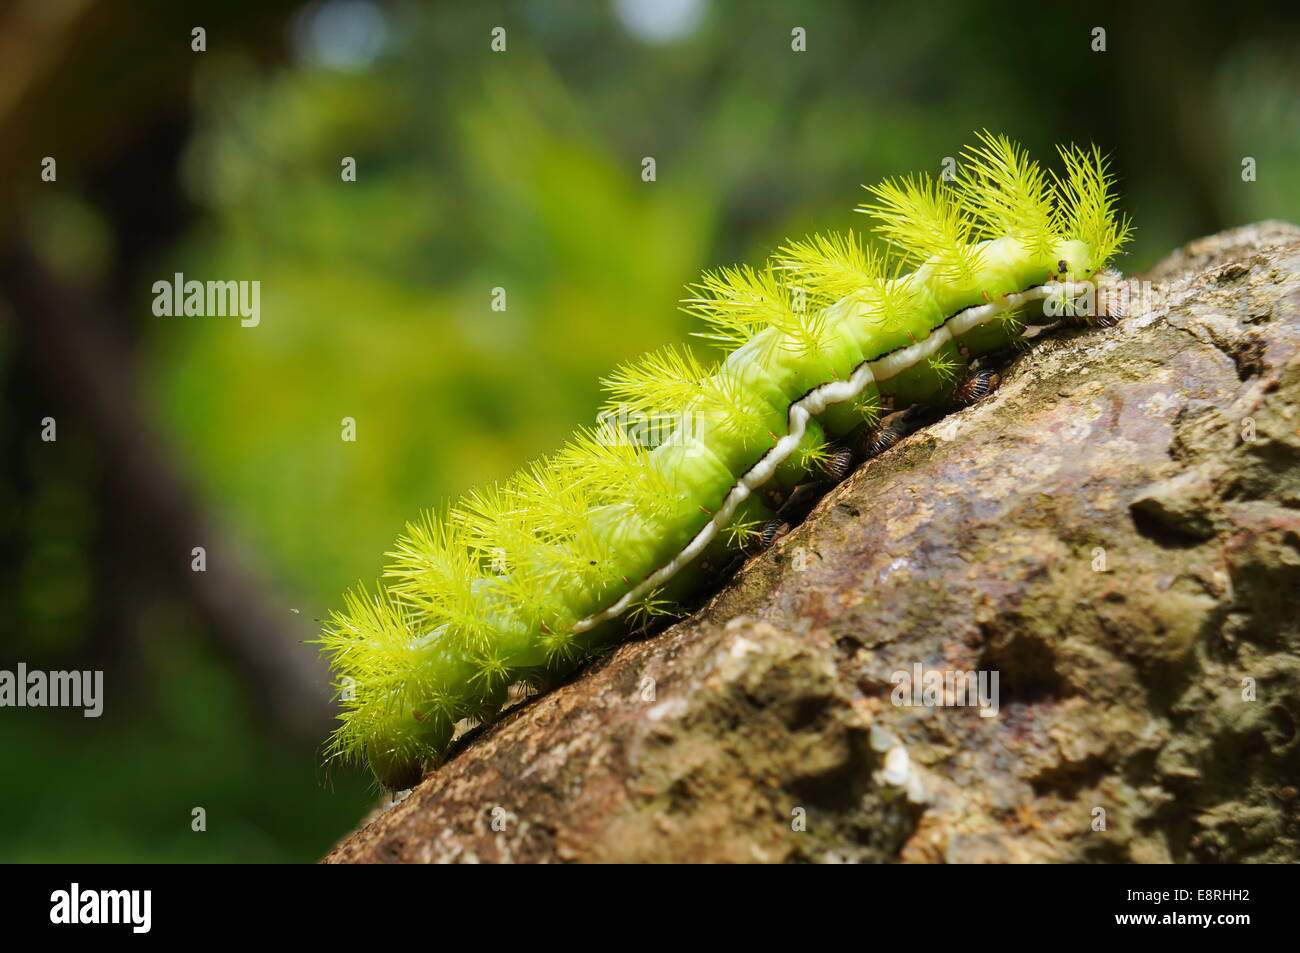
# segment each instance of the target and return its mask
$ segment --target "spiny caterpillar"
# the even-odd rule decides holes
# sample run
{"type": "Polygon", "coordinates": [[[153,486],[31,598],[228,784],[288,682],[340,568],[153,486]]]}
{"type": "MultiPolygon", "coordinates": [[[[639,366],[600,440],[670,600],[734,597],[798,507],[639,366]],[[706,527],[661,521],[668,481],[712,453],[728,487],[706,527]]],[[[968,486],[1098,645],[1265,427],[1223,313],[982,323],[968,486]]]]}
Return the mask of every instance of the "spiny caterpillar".
{"type": "Polygon", "coordinates": [[[388,789],[410,788],[446,752],[458,720],[494,718],[516,682],[539,689],[651,617],[677,611],[708,582],[709,570],[771,539],[778,509],[800,483],[843,476],[852,462],[845,443],[865,457],[897,441],[902,410],[970,402],[989,390],[991,372],[978,370],[980,357],[1023,342],[1026,324],[1045,324],[1115,276],[1101,271],[1130,237],[1131,224],[1116,210],[1108,164],[1096,148],[1058,148],[1064,171],[1048,173],[1005,137],[980,133],[978,146],[966,147],[954,182],[909,175],[877,184],[860,210],[876,218],[874,245],[850,233],[817,235],[782,246],[764,267],[734,266],[706,272],[683,305],[706,322],[702,336],[728,352],[712,363],[683,347],[669,347],[618,368],[604,383],[615,410],[677,421],[668,438],[650,449],[593,427],[580,429],[561,450],[408,525],[377,591],[351,591],[318,640],[336,673],[344,708],[328,756],[363,758],[388,789]]]}

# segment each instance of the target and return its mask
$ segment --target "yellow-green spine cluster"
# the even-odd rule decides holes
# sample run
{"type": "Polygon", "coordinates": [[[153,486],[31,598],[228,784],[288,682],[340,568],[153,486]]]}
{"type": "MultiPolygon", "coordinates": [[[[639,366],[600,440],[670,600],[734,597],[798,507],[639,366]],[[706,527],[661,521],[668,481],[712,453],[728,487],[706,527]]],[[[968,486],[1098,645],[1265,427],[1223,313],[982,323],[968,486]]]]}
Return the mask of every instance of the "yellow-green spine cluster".
{"type": "Polygon", "coordinates": [[[877,245],[865,245],[852,235],[819,235],[785,245],[762,270],[743,266],[706,273],[684,305],[707,324],[701,336],[728,350],[720,361],[708,364],[686,348],[667,348],[618,369],[604,382],[615,408],[674,420],[669,439],[650,449],[605,428],[580,430],[560,451],[407,527],[378,590],[358,589],[330,619],[320,641],[337,674],[345,712],[330,747],[333,756],[364,756],[386,787],[408,787],[445,750],[459,719],[492,717],[513,682],[538,684],[570,668],[623,631],[629,616],[638,620],[670,609],[698,588],[701,564],[719,562],[748,543],[772,511],[761,495],[736,487],[747,481],[788,489],[823,462],[828,441],[872,424],[885,408],[946,401],[971,359],[1013,343],[1034,311],[998,305],[1055,282],[1082,282],[1100,270],[1127,240],[1130,226],[1115,211],[1110,178],[1098,150],[1062,149],[1064,173],[1050,176],[1005,138],[982,134],[952,184],[921,176],[883,182],[870,190],[877,245]],[[822,411],[783,443],[800,403],[812,395],[822,411]],[[724,521],[721,507],[740,498],[724,521]]]}

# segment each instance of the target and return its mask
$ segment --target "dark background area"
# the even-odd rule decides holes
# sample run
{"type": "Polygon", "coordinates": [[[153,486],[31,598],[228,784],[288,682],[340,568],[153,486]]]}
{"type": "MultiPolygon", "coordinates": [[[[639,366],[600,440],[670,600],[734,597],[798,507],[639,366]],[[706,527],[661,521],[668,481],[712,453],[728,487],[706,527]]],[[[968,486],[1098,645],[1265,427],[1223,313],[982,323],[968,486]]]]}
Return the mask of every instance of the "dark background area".
{"type": "Polygon", "coordinates": [[[1293,4],[1119,3],[1011,14],[1005,5],[687,0],[478,4],[19,0],[0,6],[0,632],[0,668],[103,669],[106,711],[98,720],[67,710],[0,708],[0,861],[311,861],[358,820],[376,793],[359,770],[322,767],[319,749],[331,717],[327,674],[306,644],[347,585],[376,576],[393,537],[421,508],[513,469],[595,415],[597,376],[619,361],[687,332],[676,300],[702,267],[762,257],[788,235],[853,226],[861,182],[940,165],[983,127],[1015,137],[1046,161],[1055,142],[1095,142],[1111,154],[1138,235],[1121,267],[1136,272],[1187,239],[1262,218],[1300,219],[1300,19],[1293,4]],[[188,278],[261,281],[261,324],[242,328],[237,317],[155,317],[151,285],[180,271],[188,278]],[[206,548],[207,572],[191,571],[192,547],[206,548]],[[341,181],[342,157],[356,159],[357,182],[341,181]],[[191,831],[192,808],[206,809],[207,831],[191,831]],[[656,158],[656,181],[641,181],[643,157],[656,158]],[[41,181],[44,157],[57,160],[57,181],[41,181]],[[793,28],[806,30],[807,52],[791,51],[793,28]],[[492,28],[506,29],[506,51],[491,50],[492,28]],[[57,441],[40,439],[45,417],[56,419],[57,441]],[[356,421],[356,442],[340,439],[343,418],[356,421]],[[508,292],[506,311],[489,308],[496,287],[508,292]],[[193,27],[206,30],[206,51],[191,49],[193,27]]]}

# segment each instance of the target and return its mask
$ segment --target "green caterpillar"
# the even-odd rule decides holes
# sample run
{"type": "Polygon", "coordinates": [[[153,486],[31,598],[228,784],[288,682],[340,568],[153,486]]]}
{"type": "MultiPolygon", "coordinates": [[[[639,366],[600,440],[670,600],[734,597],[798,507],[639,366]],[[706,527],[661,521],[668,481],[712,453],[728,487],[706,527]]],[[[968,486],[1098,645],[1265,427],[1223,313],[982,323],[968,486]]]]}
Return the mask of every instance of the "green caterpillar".
{"type": "Polygon", "coordinates": [[[1102,271],[1131,235],[1131,224],[1117,212],[1108,165],[1096,148],[1059,148],[1064,171],[1048,174],[1007,138],[981,133],[951,183],[920,176],[889,180],[869,189],[878,245],[865,245],[851,233],[815,236],[783,246],[762,270],[741,266],[706,273],[684,305],[707,323],[701,335],[728,350],[720,362],[706,363],[686,348],[670,347],[617,369],[605,382],[613,410],[674,421],[665,440],[653,449],[610,437],[609,427],[580,429],[560,451],[407,526],[376,593],[362,588],[347,594],[343,611],[332,614],[319,641],[336,674],[344,709],[328,755],[364,759],[386,788],[409,788],[446,752],[458,720],[493,718],[514,682],[540,687],[622,636],[637,622],[673,610],[697,593],[714,567],[754,544],[792,487],[834,471],[835,441],[862,438],[879,448],[881,415],[916,405],[942,405],[983,392],[968,375],[973,360],[1022,341],[1024,326],[1068,309],[1108,279],[1102,271]]]}

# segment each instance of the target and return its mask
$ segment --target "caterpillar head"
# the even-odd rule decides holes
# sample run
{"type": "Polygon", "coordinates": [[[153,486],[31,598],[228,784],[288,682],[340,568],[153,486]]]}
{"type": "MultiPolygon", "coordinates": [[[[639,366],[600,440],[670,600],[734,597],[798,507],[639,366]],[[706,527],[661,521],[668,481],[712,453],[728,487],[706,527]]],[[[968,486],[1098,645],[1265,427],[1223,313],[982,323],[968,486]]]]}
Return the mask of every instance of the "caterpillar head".
{"type": "Polygon", "coordinates": [[[1049,270],[1049,286],[1051,293],[1043,303],[1042,309],[1045,316],[1105,326],[1113,325],[1123,316],[1126,309],[1122,288],[1122,277],[1118,271],[1106,267],[1105,251],[1077,238],[1058,242],[1053,251],[1055,263],[1049,270]]]}
{"type": "Polygon", "coordinates": [[[1070,282],[1086,281],[1097,271],[1101,264],[1096,259],[1094,249],[1084,241],[1077,239],[1069,239],[1058,242],[1053,251],[1054,263],[1051,268],[1051,281],[1070,282]]]}

